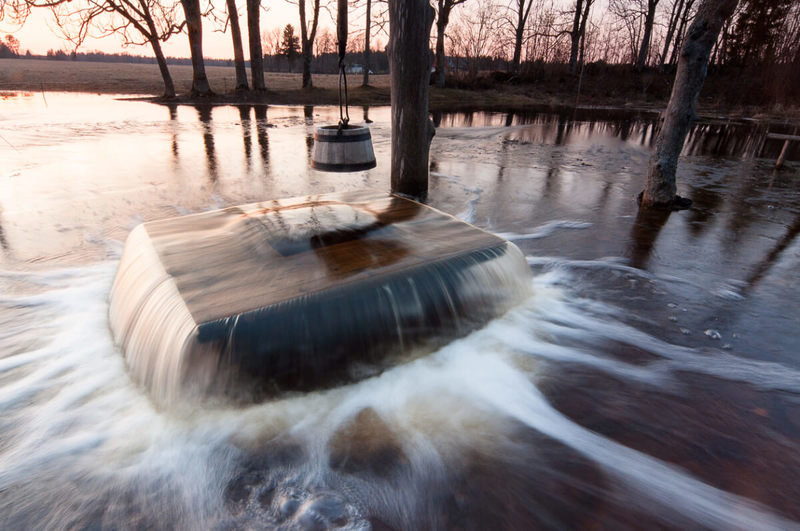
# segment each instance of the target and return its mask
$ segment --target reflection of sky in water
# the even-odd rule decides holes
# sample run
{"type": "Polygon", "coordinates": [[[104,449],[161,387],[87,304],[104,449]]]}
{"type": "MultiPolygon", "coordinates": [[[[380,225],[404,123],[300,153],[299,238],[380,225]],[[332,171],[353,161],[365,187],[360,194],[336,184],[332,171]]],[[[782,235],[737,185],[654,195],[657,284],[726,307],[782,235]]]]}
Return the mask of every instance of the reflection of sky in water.
{"type": "MultiPolygon", "coordinates": [[[[99,505],[111,521],[150,522],[264,527],[263,513],[284,508],[291,492],[332,486],[371,507],[390,504],[412,529],[430,514],[445,514],[442,527],[467,513],[467,522],[576,525],[649,523],[727,528],[761,521],[761,510],[695,480],[759,501],[797,519],[794,487],[799,480],[796,355],[800,341],[800,189],[796,164],[773,174],[770,145],[764,158],[752,158],[759,132],[743,122],[702,124],[694,131],[678,174],[679,193],[694,200],[694,209],[659,218],[638,216],[634,198],[642,188],[655,117],[604,110],[570,116],[551,114],[458,113],[441,115],[431,151],[430,205],[516,241],[536,274],[534,297],[501,320],[428,358],[352,387],[281,401],[238,412],[206,411],[185,419],[162,415],[130,381],[109,338],[106,301],[121,242],[138,222],[257,201],[314,193],[389,188],[389,109],[369,110],[378,168],[354,174],[327,174],[308,169],[313,127],[337,121],[337,108],[167,107],[95,96],[47,93],[3,100],[0,126],[0,228],[0,325],[0,406],[3,410],[0,452],[0,504],[37,516],[56,506],[97,523],[87,511],[99,505]],[[360,457],[356,450],[327,477],[314,476],[328,455],[325,441],[354,415],[390,447],[370,447],[365,463],[408,474],[398,484],[352,473],[360,457]],[[251,474],[242,456],[249,444],[265,453],[262,463],[283,465],[230,493],[228,481],[251,474]],[[215,520],[240,493],[254,504],[227,523],[215,520]],[[259,513],[260,488],[274,479],[280,484],[259,513]],[[133,498],[147,509],[131,508],[133,498]]],[[[353,108],[353,122],[362,122],[363,109],[353,108]]]]}

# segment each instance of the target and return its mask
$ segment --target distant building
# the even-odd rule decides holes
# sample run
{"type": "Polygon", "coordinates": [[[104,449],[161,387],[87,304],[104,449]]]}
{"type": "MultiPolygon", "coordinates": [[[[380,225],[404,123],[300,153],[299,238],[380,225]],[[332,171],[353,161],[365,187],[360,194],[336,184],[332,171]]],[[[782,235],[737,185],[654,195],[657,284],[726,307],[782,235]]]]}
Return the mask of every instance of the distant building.
{"type": "MultiPolygon", "coordinates": [[[[352,65],[347,65],[345,69],[347,74],[362,74],[364,73],[364,69],[363,65],[359,64],[350,64],[352,65]]],[[[370,75],[371,74],[375,73],[371,70],[370,71],[370,75]]]]}

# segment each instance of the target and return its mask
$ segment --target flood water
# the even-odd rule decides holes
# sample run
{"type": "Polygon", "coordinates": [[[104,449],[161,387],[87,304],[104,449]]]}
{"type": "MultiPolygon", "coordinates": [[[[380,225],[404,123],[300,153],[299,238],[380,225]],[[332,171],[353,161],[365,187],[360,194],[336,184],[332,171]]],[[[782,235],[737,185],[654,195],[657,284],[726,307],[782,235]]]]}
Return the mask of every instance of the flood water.
{"type": "MultiPolygon", "coordinates": [[[[431,149],[430,205],[517,243],[533,272],[532,294],[505,315],[434,353],[354,384],[319,392],[297,393],[247,407],[213,403],[164,409],[133,383],[108,328],[108,297],[126,235],[141,222],[269,199],[389,187],[389,109],[350,109],[354,122],[369,118],[378,167],[365,173],[339,175],[316,172],[308,167],[315,126],[334,123],[339,110],[327,107],[169,107],[96,95],[5,93],[0,106],[0,528],[417,529],[645,528],[788,529],[800,526],[800,178],[795,150],[783,171],[771,169],[781,144],[762,143],[767,128],[754,122],[713,119],[694,128],[679,169],[678,192],[694,201],[693,209],[660,216],[638,216],[634,197],[642,188],[656,115],[606,110],[560,114],[442,113],[431,149]]],[[[771,132],[793,132],[791,124],[778,125],[771,132]]]]}

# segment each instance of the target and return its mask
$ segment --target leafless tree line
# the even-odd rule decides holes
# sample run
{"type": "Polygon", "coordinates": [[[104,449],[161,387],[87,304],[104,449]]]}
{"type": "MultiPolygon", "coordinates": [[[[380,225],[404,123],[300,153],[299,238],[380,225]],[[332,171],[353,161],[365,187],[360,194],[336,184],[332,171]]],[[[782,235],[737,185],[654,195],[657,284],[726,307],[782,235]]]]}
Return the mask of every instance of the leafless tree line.
{"type": "MultiPolygon", "coordinates": [[[[472,63],[497,65],[499,61],[508,65],[509,70],[516,72],[535,62],[567,63],[572,75],[584,61],[632,65],[637,68],[675,66],[688,29],[696,15],[699,2],[694,0],[597,0],[471,0],[456,3],[451,0],[439,0],[440,10],[453,20],[443,38],[437,36],[437,53],[440,41],[444,41],[446,51],[436,55],[460,59],[464,62],[437,60],[437,65],[473,72],[480,68],[472,63]],[[455,5],[462,4],[452,16],[445,2],[455,5]]],[[[728,19],[715,44],[711,64],[731,64],[738,62],[754,66],[765,63],[792,63],[797,61],[800,48],[800,0],[741,0],[735,14],[728,19]]],[[[441,32],[441,19],[436,28],[441,32]]]]}
{"type": "MultiPolygon", "coordinates": [[[[435,84],[444,87],[447,72],[473,77],[485,69],[504,69],[516,75],[538,63],[568,64],[570,74],[576,75],[582,64],[596,62],[631,64],[638,70],[676,65],[689,27],[696,16],[699,0],[432,0],[436,13],[431,45],[435,55],[435,84]]],[[[213,94],[203,67],[203,18],[214,18],[220,31],[230,32],[239,90],[265,91],[263,55],[281,53],[281,29],[262,32],[262,15],[271,2],[291,2],[297,9],[304,89],[312,86],[311,67],[314,58],[335,49],[337,38],[321,21],[325,17],[333,21],[328,0],[245,0],[249,58],[244,55],[237,0],[226,0],[225,5],[215,5],[212,0],[0,0],[2,14],[23,22],[32,9],[51,9],[63,34],[78,47],[90,36],[120,35],[125,43],[151,46],[164,79],[166,97],[176,94],[161,47],[162,43],[180,32],[187,34],[194,71],[192,93],[197,96],[213,94]],[[249,59],[250,83],[246,77],[245,62],[249,59]]],[[[728,19],[713,47],[710,64],[732,64],[797,63],[800,46],[800,0],[741,0],[733,16],[728,19]]],[[[364,52],[365,59],[363,84],[369,84],[369,52],[376,36],[388,36],[388,0],[354,0],[349,3],[351,24],[348,29],[349,50],[364,52]]]]}

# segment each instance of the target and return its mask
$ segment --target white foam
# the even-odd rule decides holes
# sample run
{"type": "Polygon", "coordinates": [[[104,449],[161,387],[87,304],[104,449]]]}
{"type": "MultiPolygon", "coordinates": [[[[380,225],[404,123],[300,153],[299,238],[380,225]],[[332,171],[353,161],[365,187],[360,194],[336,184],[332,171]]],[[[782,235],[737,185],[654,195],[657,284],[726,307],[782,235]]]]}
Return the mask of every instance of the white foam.
{"type": "Polygon", "coordinates": [[[224,491],[246,449],[285,439],[299,442],[305,455],[299,466],[265,471],[274,482],[290,483],[305,492],[318,488],[337,489],[348,499],[351,522],[361,522],[359,514],[378,507],[393,523],[411,528],[427,523],[423,492],[432,485],[446,486],[471,449],[480,448],[502,461],[502,447],[518,421],[576,450],[632,490],[630,502],[671,524],[676,513],[696,524],[712,528],[782,529],[793,526],[761,505],[704,484],[686,472],[585,429],[555,410],[537,388],[538,364],[520,361],[540,360],[550,364],[580,364],[662,390],[675,385],[674,371],[691,370],[774,389],[797,389],[800,375],[781,365],[749,361],[721,351],[698,351],[666,343],[617,320],[620,309],[566,295],[560,286],[569,280],[564,271],[551,271],[534,278],[534,294],[506,316],[432,354],[359,383],[322,392],[298,395],[240,409],[227,406],[161,412],[130,379],[107,330],[107,300],[116,262],[56,272],[30,273],[16,277],[47,289],[13,298],[26,309],[25,322],[14,322],[17,342],[37,338],[37,348],[0,358],[0,405],[3,409],[0,443],[0,511],[10,514],[28,510],[40,515],[27,520],[61,528],[70,516],[68,507],[88,506],[112,492],[130,493],[144,500],[158,500],[148,510],[173,516],[186,528],[212,528],[226,512],[224,491]],[[366,408],[373,410],[393,433],[409,461],[402,476],[380,485],[332,471],[328,446],[339,429],[366,408]],[[591,346],[608,339],[626,342],[653,353],[660,360],[637,365],[613,359],[591,346]],[[557,341],[559,335],[571,338],[570,347],[557,341]],[[78,490],[70,478],[81,478],[78,490]]]}
{"type": "Polygon", "coordinates": [[[553,220],[523,233],[498,233],[497,235],[511,241],[541,239],[549,236],[560,229],[568,229],[577,230],[590,228],[593,224],[589,222],[566,220],[553,220]]]}

